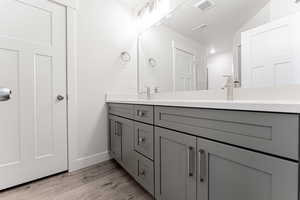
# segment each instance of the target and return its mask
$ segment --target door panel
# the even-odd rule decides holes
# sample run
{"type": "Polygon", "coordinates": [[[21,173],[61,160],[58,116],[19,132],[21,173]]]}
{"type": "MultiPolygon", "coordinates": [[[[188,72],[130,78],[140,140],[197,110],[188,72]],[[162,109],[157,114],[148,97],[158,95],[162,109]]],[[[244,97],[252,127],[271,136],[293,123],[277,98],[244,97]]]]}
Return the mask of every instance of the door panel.
{"type": "Polygon", "coordinates": [[[13,91],[12,98],[8,101],[0,102],[0,107],[1,113],[7,113],[5,114],[0,114],[0,123],[1,121],[0,130],[0,138],[6,138],[4,139],[0,139],[0,168],[7,166],[14,165],[20,162],[20,154],[21,150],[20,141],[20,132],[19,127],[20,123],[18,114],[20,110],[19,103],[19,78],[18,74],[19,70],[19,52],[17,51],[6,49],[0,49],[0,88],[4,87],[9,89],[13,91]]]}
{"type": "Polygon", "coordinates": [[[54,96],[53,95],[53,75],[52,68],[53,70],[52,62],[52,58],[47,56],[35,55],[35,82],[36,88],[35,93],[36,93],[35,97],[36,123],[36,148],[35,150],[36,154],[36,158],[42,158],[48,156],[53,156],[54,152],[54,144],[53,119],[52,104],[54,96]]]}
{"type": "Polygon", "coordinates": [[[0,83],[0,87],[10,88],[12,92],[11,99],[7,101],[0,101],[0,110],[1,110],[0,121],[0,189],[6,188],[29,181],[56,173],[67,170],[67,156],[66,99],[57,100],[58,94],[65,98],[66,92],[66,10],[63,6],[43,0],[2,0],[0,4],[0,83]]]}
{"type": "Polygon", "coordinates": [[[191,136],[186,135],[172,131],[164,130],[166,129],[156,128],[155,135],[156,133],[155,164],[155,197],[159,200],[195,200],[196,198],[196,152],[195,154],[196,146],[196,138],[191,136]]]}
{"type": "Polygon", "coordinates": [[[299,73],[299,61],[297,52],[299,52],[300,45],[300,41],[298,38],[300,30],[298,24],[300,18],[300,14],[296,13],[275,21],[247,31],[242,34],[242,83],[243,87],[271,87],[288,85],[293,84],[298,84],[299,80],[297,76],[299,73]]]}
{"type": "Polygon", "coordinates": [[[198,150],[198,200],[254,200],[271,200],[294,199],[298,199],[298,163],[292,162],[261,154],[237,148],[202,139],[198,139],[197,144],[198,150]]]}

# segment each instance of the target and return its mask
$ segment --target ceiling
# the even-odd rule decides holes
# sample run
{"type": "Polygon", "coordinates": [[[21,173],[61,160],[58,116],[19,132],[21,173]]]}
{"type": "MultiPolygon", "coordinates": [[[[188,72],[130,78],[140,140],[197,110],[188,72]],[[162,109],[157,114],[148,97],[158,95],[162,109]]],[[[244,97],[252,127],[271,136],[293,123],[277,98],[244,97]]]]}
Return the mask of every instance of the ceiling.
{"type": "Polygon", "coordinates": [[[117,0],[120,2],[123,4],[124,4],[131,9],[136,9],[141,7],[146,4],[148,0],[117,0]]]}
{"type": "Polygon", "coordinates": [[[233,46],[233,38],[236,33],[245,23],[259,12],[270,0],[212,0],[215,4],[215,6],[209,10],[203,11],[193,6],[201,0],[187,0],[187,2],[179,8],[168,18],[163,21],[164,24],[182,34],[200,42],[208,47],[213,47],[217,49],[217,51],[223,51],[233,46]],[[192,29],[203,24],[207,24],[206,28],[193,31],[192,29]]]}

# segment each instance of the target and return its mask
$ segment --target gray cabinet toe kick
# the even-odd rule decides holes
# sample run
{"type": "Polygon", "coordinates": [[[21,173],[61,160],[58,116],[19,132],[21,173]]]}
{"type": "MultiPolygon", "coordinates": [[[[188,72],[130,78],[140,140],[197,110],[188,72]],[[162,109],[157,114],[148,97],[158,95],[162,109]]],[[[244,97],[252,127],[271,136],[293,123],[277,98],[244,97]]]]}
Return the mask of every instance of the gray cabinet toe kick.
{"type": "Polygon", "coordinates": [[[299,200],[299,114],[291,114],[210,109],[144,105],[122,104],[108,104],[110,150],[112,157],[147,191],[157,200],[286,200],[299,200]]]}

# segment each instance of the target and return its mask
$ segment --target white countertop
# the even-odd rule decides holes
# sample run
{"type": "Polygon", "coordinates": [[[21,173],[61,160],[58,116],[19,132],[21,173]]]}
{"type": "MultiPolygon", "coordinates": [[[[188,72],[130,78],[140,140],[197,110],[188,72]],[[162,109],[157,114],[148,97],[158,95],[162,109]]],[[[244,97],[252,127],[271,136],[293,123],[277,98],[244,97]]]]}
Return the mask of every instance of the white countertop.
{"type": "Polygon", "coordinates": [[[128,98],[107,98],[106,102],[111,103],[137,104],[142,105],[154,105],[165,106],[184,107],[203,108],[220,109],[233,110],[254,111],[267,112],[290,113],[300,113],[300,102],[286,101],[249,101],[239,100],[235,101],[217,100],[183,100],[175,99],[177,100],[167,99],[152,99],[148,100],[144,99],[128,98]]]}

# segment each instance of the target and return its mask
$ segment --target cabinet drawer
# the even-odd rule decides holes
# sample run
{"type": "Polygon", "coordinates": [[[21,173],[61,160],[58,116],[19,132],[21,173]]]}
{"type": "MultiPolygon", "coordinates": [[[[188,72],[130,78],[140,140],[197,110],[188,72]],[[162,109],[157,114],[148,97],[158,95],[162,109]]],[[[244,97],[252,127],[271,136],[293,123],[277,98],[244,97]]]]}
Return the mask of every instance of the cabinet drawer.
{"type": "Polygon", "coordinates": [[[144,188],[146,190],[152,195],[154,195],[154,169],[153,162],[145,157],[141,155],[138,153],[136,153],[137,165],[138,170],[137,172],[136,179],[144,188]]]}
{"type": "Polygon", "coordinates": [[[134,107],[134,118],[137,122],[138,121],[146,123],[153,124],[154,120],[154,111],[153,106],[136,105],[134,107]]]}
{"type": "Polygon", "coordinates": [[[153,160],[153,144],[154,146],[153,139],[154,130],[153,126],[144,124],[143,123],[135,122],[135,129],[134,133],[135,141],[134,146],[136,151],[142,154],[152,160],[153,160]]]}
{"type": "Polygon", "coordinates": [[[255,112],[235,111],[187,108],[181,108],[157,106],[155,109],[155,125],[183,132],[232,144],[284,157],[298,160],[299,115],[294,114],[283,114],[271,113],[255,112]]]}
{"type": "Polygon", "coordinates": [[[111,114],[127,118],[132,119],[134,119],[134,106],[129,104],[121,104],[109,103],[108,106],[108,112],[111,114]]]}

